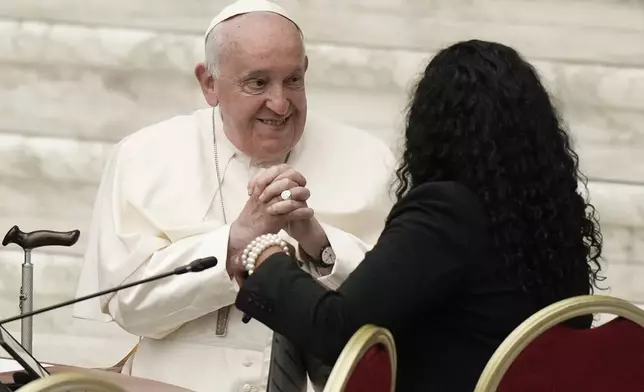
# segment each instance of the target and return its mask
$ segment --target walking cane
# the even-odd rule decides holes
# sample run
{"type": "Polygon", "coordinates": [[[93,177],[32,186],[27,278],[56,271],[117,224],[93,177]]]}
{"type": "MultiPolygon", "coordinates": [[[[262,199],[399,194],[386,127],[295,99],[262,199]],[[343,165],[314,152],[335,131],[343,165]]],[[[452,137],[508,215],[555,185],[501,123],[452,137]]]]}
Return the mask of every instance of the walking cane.
{"type": "MultiPolygon", "coordinates": [[[[31,312],[33,309],[33,265],[31,262],[31,250],[37,248],[47,246],[64,246],[68,247],[74,245],[77,241],[80,235],[80,230],[74,230],[66,232],[62,232],[46,230],[40,230],[27,233],[21,231],[17,225],[9,230],[2,241],[2,245],[6,246],[11,243],[15,243],[24,250],[24,262],[22,265],[22,284],[20,290],[19,302],[20,314],[31,312]]],[[[32,316],[21,320],[21,343],[27,351],[32,352],[32,342],[33,338],[32,323],[32,316]]]]}

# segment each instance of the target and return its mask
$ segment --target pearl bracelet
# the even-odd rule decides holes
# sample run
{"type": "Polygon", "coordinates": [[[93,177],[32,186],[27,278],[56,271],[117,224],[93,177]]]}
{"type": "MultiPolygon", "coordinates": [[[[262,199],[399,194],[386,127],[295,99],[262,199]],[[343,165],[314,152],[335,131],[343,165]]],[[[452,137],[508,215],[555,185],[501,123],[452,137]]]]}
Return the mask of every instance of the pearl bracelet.
{"type": "Polygon", "coordinates": [[[274,246],[280,246],[285,253],[290,256],[289,251],[286,241],[282,240],[277,234],[265,234],[258,237],[248,244],[241,255],[242,264],[250,276],[254,271],[256,261],[260,254],[268,248],[274,246]]]}

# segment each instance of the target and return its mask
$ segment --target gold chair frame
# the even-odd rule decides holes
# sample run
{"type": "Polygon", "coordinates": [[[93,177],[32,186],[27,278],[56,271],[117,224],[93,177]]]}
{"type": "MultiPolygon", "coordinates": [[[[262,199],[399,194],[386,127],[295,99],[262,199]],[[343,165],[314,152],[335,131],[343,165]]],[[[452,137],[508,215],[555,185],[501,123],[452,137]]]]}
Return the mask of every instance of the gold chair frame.
{"type": "Polygon", "coordinates": [[[491,392],[496,391],[503,377],[511,365],[518,356],[532,341],[551,328],[563,322],[576,317],[590,314],[601,313],[612,314],[629,320],[644,328],[644,310],[624,300],[614,297],[598,295],[583,295],[559,301],[541,310],[530,317],[517,327],[503,342],[497,349],[488,362],[479,379],[474,392],[491,392]]]}
{"type": "Polygon", "coordinates": [[[136,352],[138,350],[139,344],[137,343],[121,360],[114,365],[108,368],[106,368],[112,371],[117,371],[121,373],[124,367],[127,362],[136,352]]]}
{"type": "Polygon", "coordinates": [[[33,381],[18,389],[18,392],[126,392],[124,389],[112,383],[86,374],[74,373],[58,373],[33,381]]]}
{"type": "Polygon", "coordinates": [[[393,336],[387,329],[373,325],[365,325],[358,330],[352,337],[342,351],[332,370],[323,392],[342,392],[355,368],[366,352],[375,345],[382,344],[389,354],[392,378],[391,392],[395,392],[397,361],[395,343],[393,336]]]}

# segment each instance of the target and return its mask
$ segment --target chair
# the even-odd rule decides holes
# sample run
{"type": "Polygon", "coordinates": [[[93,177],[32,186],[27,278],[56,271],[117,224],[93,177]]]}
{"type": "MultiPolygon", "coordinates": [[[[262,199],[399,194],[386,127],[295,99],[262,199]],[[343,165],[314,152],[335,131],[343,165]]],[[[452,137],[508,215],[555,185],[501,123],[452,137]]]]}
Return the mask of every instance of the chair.
{"type": "Polygon", "coordinates": [[[394,392],[396,381],[396,371],[397,367],[395,343],[393,337],[389,331],[383,328],[372,325],[365,325],[354,334],[341,353],[331,372],[323,392],[394,392]]]}
{"type": "MultiPolygon", "coordinates": [[[[110,367],[101,369],[103,370],[115,372],[119,373],[123,373],[124,368],[128,363],[128,362],[136,352],[139,346],[137,343],[125,356],[114,365],[110,367]]],[[[126,370],[125,374],[130,374],[131,366],[131,362],[126,370]]]]}
{"type": "Polygon", "coordinates": [[[644,311],[629,302],[609,296],[589,295],[565,299],[549,306],[534,314],[515,329],[497,349],[486,365],[474,392],[538,392],[580,391],[589,392],[613,390],[623,392],[644,391],[644,311]],[[600,327],[588,329],[574,329],[559,324],[565,321],[580,316],[598,313],[606,313],[619,316],[600,327]]]}
{"type": "Polygon", "coordinates": [[[18,389],[18,392],[127,392],[118,386],[107,381],[96,378],[86,374],[68,373],[59,373],[35,380],[18,389]]]}

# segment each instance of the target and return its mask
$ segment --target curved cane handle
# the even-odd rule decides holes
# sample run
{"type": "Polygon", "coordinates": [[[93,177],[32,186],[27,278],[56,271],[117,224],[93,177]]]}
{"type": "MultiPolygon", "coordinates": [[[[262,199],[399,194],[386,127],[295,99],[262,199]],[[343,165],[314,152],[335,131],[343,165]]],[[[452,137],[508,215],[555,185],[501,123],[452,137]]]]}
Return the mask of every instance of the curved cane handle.
{"type": "Polygon", "coordinates": [[[24,249],[29,250],[45,246],[64,246],[68,247],[73,245],[78,241],[80,234],[80,230],[74,230],[66,232],[53,231],[49,230],[40,230],[27,233],[21,231],[17,225],[14,225],[7,233],[2,241],[2,245],[5,246],[11,243],[15,243],[24,249]]]}

